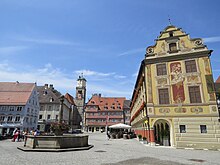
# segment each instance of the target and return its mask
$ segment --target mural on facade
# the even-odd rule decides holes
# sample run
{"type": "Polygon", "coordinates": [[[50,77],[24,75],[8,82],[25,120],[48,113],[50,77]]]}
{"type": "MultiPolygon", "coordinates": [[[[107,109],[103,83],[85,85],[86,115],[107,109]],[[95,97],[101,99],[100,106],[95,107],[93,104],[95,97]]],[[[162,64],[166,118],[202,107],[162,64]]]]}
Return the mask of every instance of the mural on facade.
{"type": "Polygon", "coordinates": [[[203,58],[204,62],[205,70],[206,73],[204,74],[211,74],[211,70],[209,64],[209,59],[207,58],[203,58]]]}
{"type": "Polygon", "coordinates": [[[173,99],[175,103],[181,103],[185,101],[184,87],[183,85],[184,77],[182,73],[181,64],[180,62],[175,62],[170,64],[171,76],[171,80],[173,95],[173,99]]]}
{"type": "Polygon", "coordinates": [[[149,65],[147,65],[147,78],[148,92],[148,102],[151,103],[152,103],[153,99],[152,101],[152,87],[151,72],[151,66],[149,65]]]}

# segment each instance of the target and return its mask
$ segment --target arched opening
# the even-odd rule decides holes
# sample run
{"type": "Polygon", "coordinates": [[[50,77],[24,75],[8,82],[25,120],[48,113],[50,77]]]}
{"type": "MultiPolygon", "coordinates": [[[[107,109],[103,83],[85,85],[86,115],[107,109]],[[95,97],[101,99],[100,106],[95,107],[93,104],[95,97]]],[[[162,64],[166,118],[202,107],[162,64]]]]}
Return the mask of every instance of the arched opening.
{"type": "Polygon", "coordinates": [[[171,146],[170,137],[170,127],[168,121],[161,119],[157,121],[154,124],[154,129],[155,143],[158,145],[167,146],[171,146]]]}

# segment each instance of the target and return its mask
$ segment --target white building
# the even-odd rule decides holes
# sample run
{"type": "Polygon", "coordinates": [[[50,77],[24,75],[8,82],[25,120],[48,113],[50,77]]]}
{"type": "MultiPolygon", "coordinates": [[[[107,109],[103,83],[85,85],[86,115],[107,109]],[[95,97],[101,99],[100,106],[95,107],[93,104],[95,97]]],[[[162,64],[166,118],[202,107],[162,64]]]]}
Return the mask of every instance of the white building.
{"type": "Polygon", "coordinates": [[[29,129],[27,130],[36,129],[37,127],[37,120],[39,112],[39,104],[37,91],[36,84],[34,83],[29,83],[9,82],[0,82],[0,134],[11,134],[15,127],[22,129],[20,130],[24,130],[29,129]]]}

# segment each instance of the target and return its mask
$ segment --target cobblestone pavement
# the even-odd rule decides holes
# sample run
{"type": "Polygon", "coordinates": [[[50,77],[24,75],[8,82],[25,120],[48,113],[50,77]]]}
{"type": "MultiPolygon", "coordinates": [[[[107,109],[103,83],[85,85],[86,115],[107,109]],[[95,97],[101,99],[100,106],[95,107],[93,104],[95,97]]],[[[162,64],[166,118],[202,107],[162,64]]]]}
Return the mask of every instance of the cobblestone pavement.
{"type": "Polygon", "coordinates": [[[165,147],[150,147],[145,145],[134,139],[125,140],[121,139],[114,139],[107,140],[106,135],[99,133],[95,133],[93,134],[89,134],[89,144],[95,145],[92,149],[88,150],[80,151],[60,152],[56,153],[48,152],[24,152],[17,149],[17,146],[22,146],[24,142],[11,142],[10,140],[6,140],[0,141],[0,165],[29,165],[33,164],[38,165],[42,164],[43,165],[134,165],[177,165],[183,164],[220,165],[220,151],[191,150],[177,149],[165,147]]]}

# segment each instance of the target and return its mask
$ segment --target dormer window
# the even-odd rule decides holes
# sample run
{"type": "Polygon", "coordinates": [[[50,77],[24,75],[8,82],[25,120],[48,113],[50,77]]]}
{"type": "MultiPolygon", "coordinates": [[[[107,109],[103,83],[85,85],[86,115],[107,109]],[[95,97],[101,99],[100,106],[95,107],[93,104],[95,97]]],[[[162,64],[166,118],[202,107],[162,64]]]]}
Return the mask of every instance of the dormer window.
{"type": "Polygon", "coordinates": [[[45,90],[43,94],[43,95],[47,95],[47,91],[45,90]]]}
{"type": "Polygon", "coordinates": [[[55,101],[54,100],[51,96],[50,101],[51,102],[55,101]]]}
{"type": "Polygon", "coordinates": [[[169,49],[171,53],[174,52],[178,51],[177,50],[177,44],[175,43],[170,43],[169,45],[169,49]]]}
{"type": "Polygon", "coordinates": [[[173,32],[169,32],[169,36],[171,37],[175,36],[173,34],[173,32]]]}
{"type": "Polygon", "coordinates": [[[90,102],[93,104],[95,104],[95,102],[93,101],[90,102]]]}

